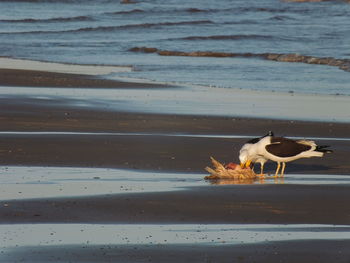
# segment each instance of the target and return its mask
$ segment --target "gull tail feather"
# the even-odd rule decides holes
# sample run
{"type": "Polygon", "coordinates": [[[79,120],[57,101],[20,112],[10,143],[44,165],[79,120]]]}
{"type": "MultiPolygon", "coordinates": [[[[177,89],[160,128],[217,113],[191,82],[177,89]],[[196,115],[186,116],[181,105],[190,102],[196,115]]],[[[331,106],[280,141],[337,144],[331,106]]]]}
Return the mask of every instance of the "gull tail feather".
{"type": "Polygon", "coordinates": [[[327,148],[331,146],[325,145],[320,145],[322,146],[317,146],[315,150],[316,151],[324,153],[333,153],[333,150],[327,149],[327,148]]]}

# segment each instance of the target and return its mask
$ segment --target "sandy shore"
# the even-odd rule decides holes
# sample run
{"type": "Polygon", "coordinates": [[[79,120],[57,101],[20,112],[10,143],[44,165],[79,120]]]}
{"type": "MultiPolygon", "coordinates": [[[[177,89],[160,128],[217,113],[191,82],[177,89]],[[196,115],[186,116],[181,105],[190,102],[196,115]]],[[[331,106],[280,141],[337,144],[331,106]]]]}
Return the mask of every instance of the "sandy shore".
{"type": "MultiPolygon", "coordinates": [[[[280,135],[314,138],[318,143],[330,145],[334,153],[323,158],[305,159],[287,165],[286,174],[317,174],[350,176],[350,156],[349,123],[339,123],[205,116],[134,113],[90,108],[78,108],[62,98],[37,99],[24,95],[0,96],[0,162],[2,166],[43,166],[101,167],[180,173],[196,173],[205,176],[204,167],[210,165],[208,156],[213,156],[224,162],[233,161],[238,162],[237,152],[248,136],[260,136],[271,130],[280,135]]],[[[131,193],[76,197],[0,200],[0,224],[67,224],[227,224],[303,224],[350,225],[350,211],[347,204],[350,199],[349,184],[323,184],[307,185],[280,182],[276,184],[230,185],[210,185],[187,188],[181,191],[149,193],[131,193]]],[[[6,247],[6,237],[1,239],[3,251],[0,262],[16,262],[23,259],[27,262],[68,262],[86,262],[87,258],[92,262],[165,262],[179,262],[177,258],[169,255],[180,255],[181,262],[313,262],[348,262],[350,255],[348,250],[349,238],[306,240],[293,240],[243,244],[233,244],[208,241],[204,244],[169,244],[160,241],[156,244],[96,244],[70,245],[67,239],[61,246],[51,245],[41,249],[34,241],[32,246],[6,247]]],[[[0,71],[0,86],[52,87],[119,88],[153,88],[152,84],[116,82],[78,75],[5,69],[0,71]]],[[[270,163],[265,169],[273,172],[276,164],[270,163]]],[[[156,88],[168,88],[159,84],[156,88]]]]}

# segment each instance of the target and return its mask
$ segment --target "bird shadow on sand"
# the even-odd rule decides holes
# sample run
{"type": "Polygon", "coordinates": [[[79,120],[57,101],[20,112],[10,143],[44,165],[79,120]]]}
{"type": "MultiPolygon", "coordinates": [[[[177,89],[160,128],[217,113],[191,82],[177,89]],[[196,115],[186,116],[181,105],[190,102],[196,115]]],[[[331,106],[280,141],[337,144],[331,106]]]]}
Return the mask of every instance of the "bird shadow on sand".
{"type": "MultiPolygon", "coordinates": [[[[331,170],[331,167],[323,165],[316,164],[311,164],[291,163],[287,163],[286,166],[285,173],[299,173],[308,172],[306,173],[315,172],[323,172],[331,170]]],[[[265,164],[264,170],[269,173],[274,173],[276,170],[277,164],[275,163],[269,163],[265,164]]],[[[255,169],[254,169],[256,172],[260,170],[259,165],[256,165],[255,169]]]]}

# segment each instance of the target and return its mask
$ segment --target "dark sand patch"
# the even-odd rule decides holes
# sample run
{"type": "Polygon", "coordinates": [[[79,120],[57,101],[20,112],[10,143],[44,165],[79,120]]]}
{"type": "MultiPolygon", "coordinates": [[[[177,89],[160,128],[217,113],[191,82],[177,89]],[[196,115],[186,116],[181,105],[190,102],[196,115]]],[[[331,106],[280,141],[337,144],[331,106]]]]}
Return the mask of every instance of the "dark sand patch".
{"type": "MultiPolygon", "coordinates": [[[[210,162],[209,156],[213,156],[220,161],[227,163],[231,161],[238,162],[238,151],[246,139],[202,138],[180,137],[149,135],[145,136],[133,135],[102,136],[84,135],[32,135],[1,135],[0,146],[0,163],[3,165],[66,166],[99,167],[126,168],[148,170],[188,172],[203,172],[203,177],[208,173],[203,170],[210,162]]],[[[348,159],[350,141],[323,141],[321,142],[330,145],[335,152],[322,158],[304,159],[287,164],[286,173],[350,174],[350,166],[348,159]]],[[[274,172],[276,164],[271,162],[266,165],[266,171],[274,172]]]]}
{"type": "Polygon", "coordinates": [[[169,86],[160,84],[148,83],[127,82],[112,80],[95,76],[80,74],[59,73],[43,71],[33,70],[9,69],[0,69],[0,86],[41,87],[56,87],[65,88],[63,87],[71,88],[75,87],[76,88],[164,88],[169,86]]]}
{"type": "MultiPolygon", "coordinates": [[[[232,135],[243,135],[260,136],[266,134],[270,130],[274,131],[276,135],[337,138],[348,137],[349,123],[329,123],[298,121],[255,119],[225,117],[191,116],[132,113],[105,111],[90,109],[77,109],[68,105],[66,101],[47,102],[31,100],[22,97],[1,98],[0,111],[1,131],[47,131],[70,132],[108,132],[125,133],[125,135],[117,136],[61,135],[39,135],[23,134],[1,135],[0,146],[0,163],[4,165],[40,165],[104,167],[178,171],[202,171],[209,163],[209,156],[213,156],[222,162],[238,161],[238,151],[246,139],[223,138],[173,137],[168,135],[187,134],[232,135]],[[136,136],[128,133],[139,133],[156,134],[153,136],[136,136]],[[160,132],[168,136],[159,136],[160,132]]],[[[347,158],[350,150],[350,141],[330,141],[319,141],[320,144],[330,145],[334,152],[326,157],[300,160],[287,165],[287,172],[327,173],[350,174],[350,165],[347,158]]],[[[274,170],[275,164],[267,166],[268,170],[274,170]]]]}
{"type": "Polygon", "coordinates": [[[350,220],[350,210],[348,203],[350,196],[347,185],[276,185],[239,185],[196,187],[183,191],[96,196],[92,197],[35,199],[31,200],[7,201],[5,206],[3,201],[0,207],[0,223],[56,223],[60,222],[71,223],[197,223],[205,224],[242,223],[250,224],[254,223],[265,224],[348,224],[350,220]]]}

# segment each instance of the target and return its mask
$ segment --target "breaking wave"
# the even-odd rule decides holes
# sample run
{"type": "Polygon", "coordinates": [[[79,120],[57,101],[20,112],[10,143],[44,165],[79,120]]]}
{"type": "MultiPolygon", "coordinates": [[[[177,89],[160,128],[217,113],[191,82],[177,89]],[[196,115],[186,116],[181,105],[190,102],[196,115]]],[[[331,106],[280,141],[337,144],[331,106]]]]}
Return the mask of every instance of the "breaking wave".
{"type": "Polygon", "coordinates": [[[156,10],[158,9],[147,10],[135,9],[127,11],[122,11],[108,12],[104,14],[113,14],[117,15],[124,14],[145,13],[180,13],[184,12],[189,13],[198,13],[215,12],[219,10],[208,9],[190,8],[187,8],[183,9],[165,10],[156,10]]]}
{"type": "Polygon", "coordinates": [[[119,15],[132,14],[139,13],[143,13],[146,11],[139,9],[134,9],[127,11],[123,11],[107,12],[103,14],[114,15],[119,15]]]}
{"type": "Polygon", "coordinates": [[[270,40],[275,38],[273,36],[261,35],[257,35],[251,34],[253,35],[222,35],[202,36],[193,36],[181,38],[178,38],[178,40],[239,40],[243,39],[262,40],[270,40]]]}
{"type": "Polygon", "coordinates": [[[99,30],[106,31],[111,31],[119,29],[123,29],[142,28],[150,28],[160,26],[167,26],[188,25],[209,24],[215,23],[209,20],[196,20],[194,21],[190,21],[170,22],[150,23],[136,24],[131,24],[119,26],[108,26],[104,27],[88,28],[83,28],[76,30],[71,30],[71,32],[90,31],[101,31],[99,30]]]}
{"type": "Polygon", "coordinates": [[[151,23],[135,24],[130,24],[118,26],[110,26],[88,27],[69,30],[61,30],[53,31],[55,30],[47,31],[43,31],[39,30],[39,31],[16,32],[12,32],[8,33],[9,32],[0,33],[1,34],[30,34],[61,33],[65,33],[88,32],[100,32],[98,31],[104,32],[127,29],[137,29],[157,27],[169,26],[186,25],[210,24],[214,24],[214,22],[210,20],[197,20],[193,21],[189,21],[169,22],[151,23]]]}
{"type": "MultiPolygon", "coordinates": [[[[227,12],[232,13],[254,13],[262,12],[266,13],[277,14],[289,12],[296,12],[298,13],[307,11],[307,9],[301,9],[299,8],[295,9],[281,8],[265,8],[249,7],[219,8],[215,9],[211,8],[206,9],[200,8],[196,8],[178,8],[165,10],[163,9],[135,9],[124,11],[119,11],[109,12],[103,13],[109,15],[126,15],[131,14],[146,13],[150,15],[158,14],[164,14],[166,13],[173,14],[194,13],[192,14],[201,13],[219,13],[223,12],[223,13],[227,12]]],[[[291,19],[293,18],[288,18],[291,19]]]]}
{"type": "Polygon", "coordinates": [[[287,16],[283,15],[285,16],[279,15],[275,16],[274,16],[268,19],[271,20],[281,21],[290,20],[295,20],[289,16],[287,16]]]}
{"type": "Polygon", "coordinates": [[[179,51],[161,50],[156,48],[144,47],[135,47],[128,50],[134,52],[155,53],[162,56],[177,56],[200,57],[215,57],[219,58],[226,57],[230,57],[259,58],[273,61],[282,62],[288,62],[301,63],[323,65],[334,66],[339,68],[345,71],[350,72],[350,59],[338,59],[331,57],[321,57],[309,56],[297,54],[289,54],[267,53],[231,53],[223,52],[203,51],[199,51],[187,52],[179,51]]]}
{"type": "Polygon", "coordinates": [[[57,22],[84,21],[93,21],[95,20],[91,17],[87,16],[77,16],[75,17],[61,17],[42,19],[33,19],[29,18],[25,19],[13,19],[15,20],[7,19],[0,19],[0,22],[15,23],[43,23],[57,22]]]}
{"type": "MultiPolygon", "coordinates": [[[[0,0],[3,2],[17,2],[22,3],[20,2],[36,3],[40,2],[47,3],[82,3],[82,0],[0,0]]],[[[93,2],[96,0],[83,0],[86,2],[93,2]]],[[[108,2],[108,0],[104,0],[107,2],[108,2]]]]}

